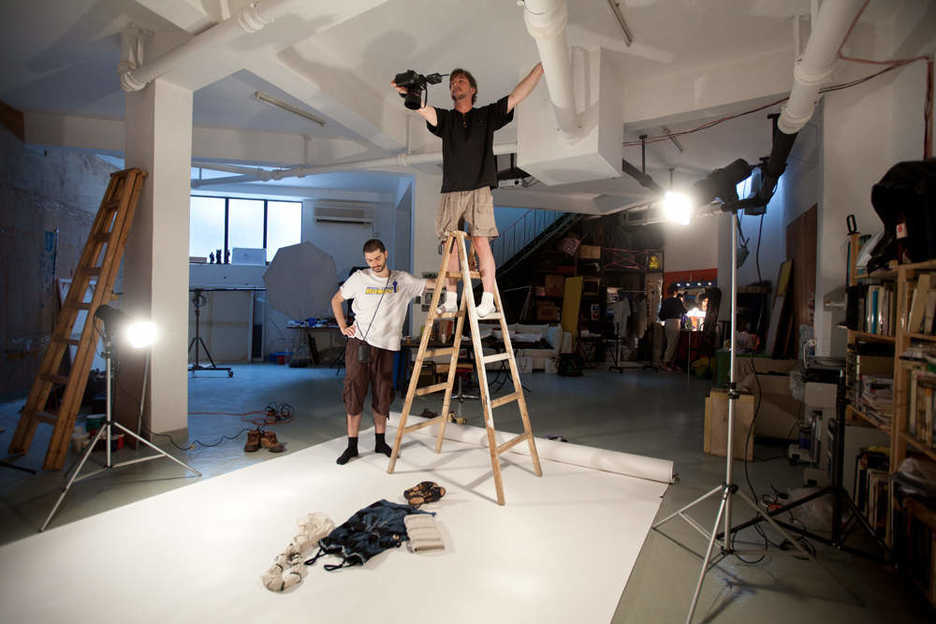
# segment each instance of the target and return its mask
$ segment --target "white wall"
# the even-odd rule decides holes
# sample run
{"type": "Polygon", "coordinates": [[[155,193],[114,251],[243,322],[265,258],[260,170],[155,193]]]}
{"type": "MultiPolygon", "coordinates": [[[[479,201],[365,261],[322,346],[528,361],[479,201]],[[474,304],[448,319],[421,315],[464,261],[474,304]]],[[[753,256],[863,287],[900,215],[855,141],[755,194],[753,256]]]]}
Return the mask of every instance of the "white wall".
{"type": "MultiPolygon", "coordinates": [[[[920,160],[923,155],[923,107],[926,79],[925,64],[917,62],[848,90],[825,95],[823,113],[821,202],[818,220],[817,283],[817,299],[845,282],[845,219],[848,214],[854,214],[859,228],[864,234],[882,230],[882,224],[873,211],[870,201],[871,188],[895,164],[904,160],[920,160]]],[[[936,46],[936,15],[931,2],[902,3],[890,24],[880,27],[873,33],[865,33],[854,42],[851,54],[882,59],[932,54],[936,46]]],[[[844,333],[833,327],[832,316],[817,305],[815,325],[818,354],[842,355],[845,339],[844,333]]],[[[836,74],[836,78],[868,75],[870,71],[865,65],[836,74]]]]}

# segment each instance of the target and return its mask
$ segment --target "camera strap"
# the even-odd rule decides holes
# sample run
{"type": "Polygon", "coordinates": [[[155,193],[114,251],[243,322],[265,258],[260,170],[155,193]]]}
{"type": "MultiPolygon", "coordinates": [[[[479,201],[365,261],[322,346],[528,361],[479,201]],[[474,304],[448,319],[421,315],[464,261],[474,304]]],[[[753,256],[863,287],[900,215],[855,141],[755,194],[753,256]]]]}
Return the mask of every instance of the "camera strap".
{"type": "Polygon", "coordinates": [[[371,329],[380,305],[389,287],[390,282],[392,278],[392,270],[388,275],[387,281],[376,306],[366,332],[361,340],[366,343],[366,338],[369,333],[370,329],[371,329]]]}

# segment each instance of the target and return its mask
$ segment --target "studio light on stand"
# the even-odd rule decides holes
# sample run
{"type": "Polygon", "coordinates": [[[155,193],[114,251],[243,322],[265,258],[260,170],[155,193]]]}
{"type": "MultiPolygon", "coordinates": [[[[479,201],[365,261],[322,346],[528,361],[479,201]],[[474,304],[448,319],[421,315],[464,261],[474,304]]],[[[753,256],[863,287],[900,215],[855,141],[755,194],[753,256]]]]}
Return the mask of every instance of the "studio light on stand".
{"type": "Polygon", "coordinates": [[[733,547],[732,510],[732,498],[736,496],[776,530],[808,558],[814,558],[776,522],[735,484],[733,474],[734,419],[738,394],[735,379],[735,346],[737,255],[737,227],[738,213],[743,210],[748,215],[764,214],[773,188],[764,192],[760,167],[752,167],[745,160],[739,159],[723,168],[714,170],[709,176],[698,182],[681,198],[668,196],[670,204],[667,209],[667,198],[663,200],[663,213],[674,222],[689,224],[685,214],[706,214],[727,213],[731,215],[730,338],[730,370],[725,477],[724,482],[687,505],[653,525],[654,531],[678,515],[707,539],[708,543],[686,621],[691,622],[697,605],[705,575],[708,571],[716,540],[719,544],[721,559],[740,552],[733,547]],[[685,514],[690,509],[715,495],[721,495],[721,500],[712,530],[708,532],[696,521],[685,514]],[[744,198],[738,198],[737,184],[752,175],[750,194],[744,198]],[[723,521],[723,530],[720,534],[717,529],[723,521]],[[714,209],[705,213],[706,208],[714,209]]]}
{"type": "Polygon", "coordinates": [[[201,473],[153,444],[138,434],[141,424],[149,360],[149,351],[146,353],[138,428],[138,432],[134,432],[113,420],[113,365],[115,345],[126,346],[136,349],[148,349],[155,341],[157,332],[153,323],[148,321],[132,321],[122,312],[106,304],[98,307],[94,314],[94,322],[100,321],[103,348],[102,353],[106,366],[106,414],[105,421],[92,440],[69,477],[63,490],[39,531],[45,530],[70,489],[73,483],[119,467],[165,457],[199,476],[201,473]],[[112,462],[112,427],[116,427],[157,452],[158,454],[117,463],[112,462]],[[106,460],[103,467],[87,474],[78,476],[98,442],[103,439],[105,443],[106,460]]]}

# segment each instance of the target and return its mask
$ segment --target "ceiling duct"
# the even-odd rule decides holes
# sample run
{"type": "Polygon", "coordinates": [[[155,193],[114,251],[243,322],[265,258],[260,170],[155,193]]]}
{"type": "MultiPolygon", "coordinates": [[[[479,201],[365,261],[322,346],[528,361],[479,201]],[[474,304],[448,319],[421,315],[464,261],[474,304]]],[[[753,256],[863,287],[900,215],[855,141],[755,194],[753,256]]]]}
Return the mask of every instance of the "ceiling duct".
{"type": "Polygon", "coordinates": [[[354,225],[372,225],[374,221],[376,208],[374,204],[366,202],[331,200],[323,199],[315,202],[313,210],[315,223],[338,223],[354,225]]]}

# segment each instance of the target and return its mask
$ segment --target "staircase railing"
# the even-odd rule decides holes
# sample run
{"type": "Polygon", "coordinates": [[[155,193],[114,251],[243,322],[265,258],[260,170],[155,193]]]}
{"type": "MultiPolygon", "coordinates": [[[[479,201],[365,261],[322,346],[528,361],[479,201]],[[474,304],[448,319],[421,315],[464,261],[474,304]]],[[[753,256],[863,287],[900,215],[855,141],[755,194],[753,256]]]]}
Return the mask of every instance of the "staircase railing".
{"type": "Polygon", "coordinates": [[[540,209],[530,209],[519,219],[512,224],[494,240],[491,246],[496,265],[500,267],[515,254],[525,247],[551,225],[564,216],[564,212],[540,209]]]}

